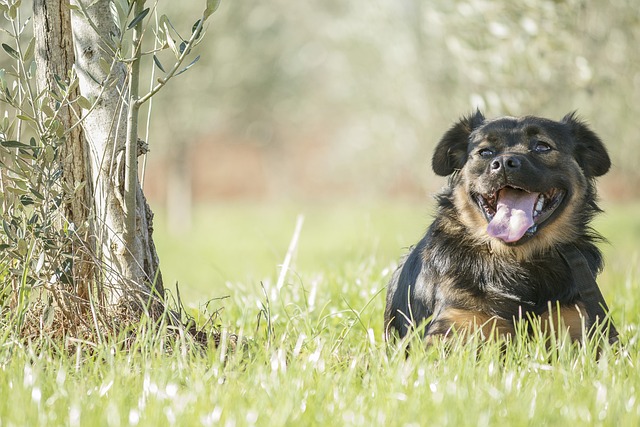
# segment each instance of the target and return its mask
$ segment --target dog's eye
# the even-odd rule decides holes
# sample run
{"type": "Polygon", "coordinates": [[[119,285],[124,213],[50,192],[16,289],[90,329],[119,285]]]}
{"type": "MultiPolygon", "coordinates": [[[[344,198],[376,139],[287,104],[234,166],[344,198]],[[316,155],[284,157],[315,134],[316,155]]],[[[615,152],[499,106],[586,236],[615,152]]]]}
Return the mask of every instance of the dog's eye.
{"type": "Polygon", "coordinates": [[[552,147],[547,143],[542,141],[537,141],[534,145],[534,146],[533,150],[538,153],[545,153],[551,151],[552,147]]]}
{"type": "Polygon", "coordinates": [[[478,155],[484,158],[486,158],[490,157],[494,155],[494,151],[492,149],[488,148],[481,148],[478,152],[477,151],[478,155]]]}

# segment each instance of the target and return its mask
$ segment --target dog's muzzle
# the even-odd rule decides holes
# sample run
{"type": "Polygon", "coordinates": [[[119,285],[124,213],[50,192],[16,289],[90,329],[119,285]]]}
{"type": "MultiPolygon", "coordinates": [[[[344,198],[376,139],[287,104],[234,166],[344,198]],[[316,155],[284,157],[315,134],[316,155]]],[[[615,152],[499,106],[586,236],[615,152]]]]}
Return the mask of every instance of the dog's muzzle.
{"type": "Polygon", "coordinates": [[[515,243],[519,241],[525,236],[533,236],[544,222],[548,220],[560,205],[565,197],[566,191],[555,188],[543,193],[530,191],[509,186],[505,186],[490,194],[477,194],[476,199],[477,203],[488,222],[487,233],[492,237],[497,238],[506,243],[515,243]]]}

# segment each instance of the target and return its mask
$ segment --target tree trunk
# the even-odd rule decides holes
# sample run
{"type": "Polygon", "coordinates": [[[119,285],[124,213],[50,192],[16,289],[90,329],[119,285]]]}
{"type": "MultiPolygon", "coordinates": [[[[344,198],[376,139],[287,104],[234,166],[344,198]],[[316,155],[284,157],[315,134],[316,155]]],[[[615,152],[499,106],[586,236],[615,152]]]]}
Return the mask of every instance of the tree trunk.
{"type": "MultiPolygon", "coordinates": [[[[81,126],[74,127],[78,120],[78,114],[73,111],[70,105],[63,105],[58,112],[58,120],[66,131],[64,143],[61,147],[61,158],[63,170],[63,178],[68,189],[78,189],[73,196],[69,198],[65,206],[63,220],[74,225],[80,238],[74,240],[76,247],[72,273],[75,294],[86,300],[89,284],[93,280],[91,256],[92,248],[89,218],[92,202],[87,155],[81,126]],[[78,185],[85,182],[83,187],[78,185]]],[[[62,0],[34,0],[34,27],[37,88],[38,94],[46,90],[55,92],[60,90],[55,84],[56,78],[69,84],[72,78],[71,71],[75,60],[71,37],[71,20],[69,7],[62,0]]],[[[76,99],[80,93],[77,88],[69,94],[69,99],[76,99]]]]}
{"type": "Polygon", "coordinates": [[[75,0],[71,3],[81,10],[71,12],[77,72],[81,94],[93,103],[93,108],[83,111],[83,127],[89,150],[92,181],[94,189],[95,227],[99,257],[102,262],[104,293],[107,303],[120,304],[123,298],[135,297],[145,299],[152,293],[163,294],[163,288],[158,259],[152,237],[152,214],[137,179],[137,161],[129,167],[134,179],[135,212],[127,213],[125,199],[125,181],[126,151],[127,115],[132,104],[127,83],[130,75],[124,63],[115,61],[116,41],[120,38],[120,32],[111,13],[109,0],[75,0]],[[135,215],[134,233],[127,233],[127,215],[135,215]]]}

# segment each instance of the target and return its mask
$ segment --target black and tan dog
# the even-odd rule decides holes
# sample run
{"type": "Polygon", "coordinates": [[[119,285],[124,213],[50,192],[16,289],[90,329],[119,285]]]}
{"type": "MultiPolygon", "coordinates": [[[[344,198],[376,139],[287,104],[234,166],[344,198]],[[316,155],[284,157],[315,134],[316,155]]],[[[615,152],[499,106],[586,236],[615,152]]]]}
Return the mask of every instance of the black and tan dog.
{"type": "MultiPolygon", "coordinates": [[[[595,244],[600,238],[588,225],[591,220],[600,210],[596,204],[595,177],[605,174],[610,166],[610,159],[600,138],[571,113],[558,122],[538,117],[505,117],[489,120],[478,112],[460,120],[442,138],[435,150],[432,165],[436,174],[449,177],[449,184],[439,196],[436,217],[423,238],[402,261],[388,286],[385,316],[386,336],[395,335],[404,336],[414,327],[423,325],[426,337],[445,336],[452,332],[478,331],[486,336],[493,334],[508,336],[515,333],[517,321],[537,319],[548,331],[567,330],[572,340],[582,340],[584,331],[595,330],[594,326],[605,321],[607,308],[594,278],[603,266],[602,256],[595,244]]],[[[618,334],[608,320],[605,328],[599,328],[614,342],[618,334]]]]}

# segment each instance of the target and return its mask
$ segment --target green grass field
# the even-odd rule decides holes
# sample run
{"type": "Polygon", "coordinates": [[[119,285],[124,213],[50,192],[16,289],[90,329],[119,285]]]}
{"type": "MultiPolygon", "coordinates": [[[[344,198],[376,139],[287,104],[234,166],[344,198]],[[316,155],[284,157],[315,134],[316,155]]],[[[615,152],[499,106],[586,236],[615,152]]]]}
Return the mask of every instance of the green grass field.
{"type": "Polygon", "coordinates": [[[640,205],[603,205],[608,212],[597,220],[596,226],[611,242],[603,247],[608,265],[599,280],[625,344],[624,352],[605,351],[596,362],[593,346],[575,347],[562,342],[550,348],[535,340],[517,340],[502,354],[498,345],[468,346],[417,348],[407,360],[403,348],[388,347],[381,341],[385,286],[398,257],[417,240],[430,221],[430,207],[398,203],[295,206],[239,204],[201,208],[196,212],[193,231],[176,237],[166,233],[162,214],[157,217],[156,238],[166,286],[173,290],[178,280],[182,299],[194,314],[220,310],[219,320],[225,332],[239,334],[245,345],[235,353],[219,348],[192,352],[187,342],[178,339],[169,352],[163,339],[146,330],[129,353],[107,343],[86,351],[60,357],[53,346],[35,347],[5,337],[0,348],[0,426],[63,425],[75,426],[178,425],[270,426],[287,425],[450,425],[454,426],[587,425],[636,426],[640,424],[639,330],[640,318],[640,205]],[[297,214],[305,216],[292,266],[281,289],[275,284],[295,227],[297,214]]]}

